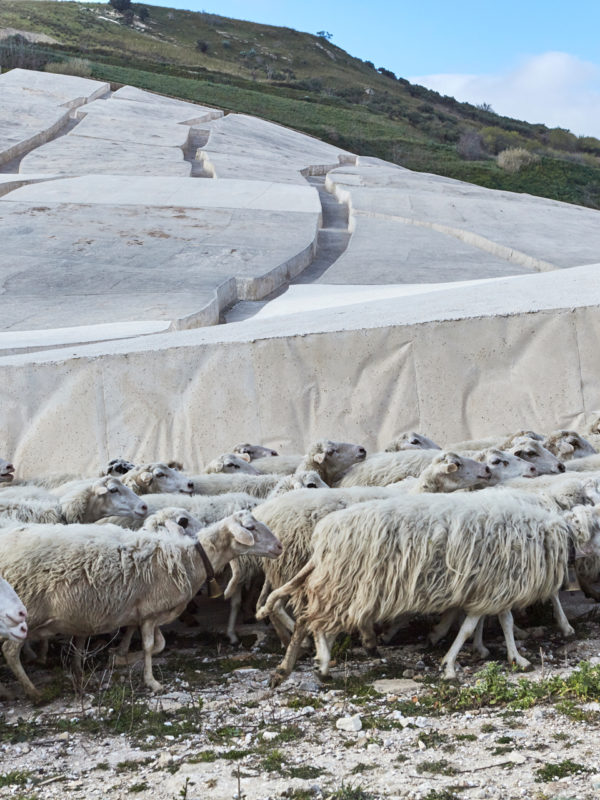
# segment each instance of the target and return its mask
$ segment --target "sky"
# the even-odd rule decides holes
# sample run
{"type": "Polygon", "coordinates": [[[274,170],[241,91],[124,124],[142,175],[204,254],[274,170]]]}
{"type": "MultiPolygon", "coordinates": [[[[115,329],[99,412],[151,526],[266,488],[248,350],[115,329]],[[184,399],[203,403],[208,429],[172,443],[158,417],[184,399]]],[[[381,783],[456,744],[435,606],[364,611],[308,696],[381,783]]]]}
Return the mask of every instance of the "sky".
{"type": "Polygon", "coordinates": [[[578,135],[600,135],[600,0],[579,0],[571,5],[564,0],[506,0],[494,2],[483,0],[369,0],[260,0],[152,0],[151,4],[202,11],[315,33],[323,29],[333,35],[332,41],[353,55],[391,70],[397,75],[471,103],[489,103],[496,112],[535,123],[568,128],[578,135]]]}

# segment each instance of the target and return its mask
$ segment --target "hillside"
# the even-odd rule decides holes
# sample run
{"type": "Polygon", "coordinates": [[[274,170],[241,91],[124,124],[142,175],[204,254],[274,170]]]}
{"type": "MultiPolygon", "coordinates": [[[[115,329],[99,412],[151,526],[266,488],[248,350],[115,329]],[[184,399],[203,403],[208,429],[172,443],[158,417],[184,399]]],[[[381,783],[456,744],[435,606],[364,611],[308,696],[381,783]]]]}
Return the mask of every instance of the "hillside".
{"type": "Polygon", "coordinates": [[[297,129],[362,154],[378,156],[415,170],[432,172],[489,187],[530,193],[600,209],[600,141],[591,137],[579,138],[567,131],[510,119],[412,84],[385,68],[353,57],[323,37],[204,13],[135,5],[135,14],[118,14],[107,5],[44,0],[4,0],[0,5],[0,28],[46,35],[52,42],[33,43],[15,34],[0,41],[0,65],[72,71],[121,84],[125,83],[233,111],[253,114],[297,129]],[[526,151],[517,162],[517,172],[502,168],[495,158],[500,152],[518,147],[526,151]],[[68,61],[74,57],[86,59],[72,67],[68,61]]]}

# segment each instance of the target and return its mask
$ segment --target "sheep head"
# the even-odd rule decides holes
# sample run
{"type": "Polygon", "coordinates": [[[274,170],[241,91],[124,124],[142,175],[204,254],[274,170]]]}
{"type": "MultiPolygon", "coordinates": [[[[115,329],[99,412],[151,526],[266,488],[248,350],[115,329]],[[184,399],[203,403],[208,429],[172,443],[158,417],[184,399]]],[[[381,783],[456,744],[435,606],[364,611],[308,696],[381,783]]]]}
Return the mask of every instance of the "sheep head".
{"type": "Polygon", "coordinates": [[[279,455],[277,451],[263,446],[246,443],[236,445],[232,450],[232,453],[239,455],[248,455],[250,461],[267,457],[273,457],[279,455]]]}
{"type": "Polygon", "coordinates": [[[442,450],[437,444],[430,439],[418,433],[412,431],[403,433],[397,437],[385,448],[385,452],[394,452],[412,449],[433,449],[442,450]]]}

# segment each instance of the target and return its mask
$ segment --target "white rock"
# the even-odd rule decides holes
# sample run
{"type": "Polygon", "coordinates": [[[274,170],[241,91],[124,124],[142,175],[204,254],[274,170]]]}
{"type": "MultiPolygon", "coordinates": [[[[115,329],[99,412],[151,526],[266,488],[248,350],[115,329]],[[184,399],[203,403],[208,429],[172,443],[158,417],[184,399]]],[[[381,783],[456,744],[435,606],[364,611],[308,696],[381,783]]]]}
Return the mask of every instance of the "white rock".
{"type": "Polygon", "coordinates": [[[262,734],[262,738],[268,741],[270,741],[274,739],[278,736],[278,733],[273,731],[264,731],[262,734]]]}
{"type": "Polygon", "coordinates": [[[336,728],[340,730],[347,731],[352,731],[356,732],[362,729],[362,722],[360,717],[358,714],[350,717],[340,717],[336,722],[336,728]]]}

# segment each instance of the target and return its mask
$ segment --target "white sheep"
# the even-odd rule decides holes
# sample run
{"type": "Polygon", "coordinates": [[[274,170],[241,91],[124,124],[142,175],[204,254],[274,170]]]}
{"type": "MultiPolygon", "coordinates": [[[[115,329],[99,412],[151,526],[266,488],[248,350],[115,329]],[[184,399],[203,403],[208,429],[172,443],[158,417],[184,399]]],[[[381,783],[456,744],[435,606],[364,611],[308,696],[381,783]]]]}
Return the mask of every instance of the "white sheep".
{"type": "Polygon", "coordinates": [[[543,475],[532,479],[526,478],[518,478],[512,479],[502,484],[503,488],[512,489],[534,494],[542,505],[548,509],[557,511],[569,510],[578,505],[593,505],[600,502],[600,476],[588,476],[584,473],[566,473],[558,475],[543,475]]]}
{"type": "Polygon", "coordinates": [[[560,459],[564,461],[575,459],[597,454],[597,450],[591,443],[574,431],[566,430],[557,430],[550,434],[544,441],[543,446],[560,459]]]}
{"type": "Polygon", "coordinates": [[[176,493],[191,494],[194,489],[194,483],[188,476],[162,462],[157,462],[136,467],[123,475],[123,483],[139,495],[161,493],[176,493]]]}
{"type": "Polygon", "coordinates": [[[247,474],[256,475],[260,472],[251,464],[248,456],[233,454],[235,453],[226,453],[214,459],[205,466],[204,473],[209,474],[216,474],[220,473],[231,474],[247,474]]]}
{"type": "MultiPolygon", "coordinates": [[[[177,618],[206,580],[207,572],[198,546],[199,542],[215,572],[220,571],[229,560],[247,552],[273,558],[281,554],[281,544],[266,527],[245,510],[201,530],[195,537],[186,536],[184,530],[160,534],[128,531],[115,526],[88,526],[32,526],[16,532],[9,531],[0,536],[0,569],[28,606],[32,640],[41,640],[55,635],[86,636],[109,633],[121,627],[140,626],[144,653],[144,681],[153,692],[162,688],[152,674],[152,655],[162,643],[156,641],[155,630],[177,618]]],[[[40,694],[27,676],[20,662],[21,643],[5,642],[3,651],[8,664],[28,695],[36,699],[40,694]]]]}
{"type": "Polygon", "coordinates": [[[416,449],[428,449],[441,450],[442,448],[430,439],[421,434],[411,431],[402,433],[390,442],[385,448],[385,452],[393,452],[416,449]]]}
{"type": "MultiPolygon", "coordinates": [[[[429,467],[435,464],[441,464],[445,462],[456,467],[464,461],[473,465],[473,460],[453,452],[434,450],[410,450],[387,453],[377,453],[369,457],[363,462],[352,467],[336,485],[340,488],[346,488],[359,485],[372,486],[384,486],[401,481],[408,477],[418,477],[429,467]]],[[[438,479],[446,479],[455,470],[451,467],[444,477],[443,472],[435,470],[429,474],[433,482],[431,488],[423,488],[419,491],[439,491],[434,485],[438,479]]],[[[480,475],[482,485],[489,485],[491,474],[489,468],[481,464],[476,464],[476,470],[480,475]]],[[[447,487],[441,491],[450,491],[447,487]]],[[[463,484],[456,487],[463,488],[463,484]]]]}
{"type": "Polygon", "coordinates": [[[20,499],[12,495],[0,494],[0,518],[3,522],[12,521],[32,522],[56,524],[89,523],[110,515],[131,517],[143,520],[147,514],[148,506],[118,479],[110,475],[102,478],[86,480],[72,484],[68,490],[58,498],[49,493],[44,497],[40,488],[36,487],[37,495],[20,499]]]}
{"type": "Polygon", "coordinates": [[[117,458],[111,460],[101,474],[104,475],[113,475],[117,477],[125,474],[135,468],[135,464],[122,458],[117,458]]]}
{"type": "Polygon", "coordinates": [[[570,460],[566,462],[565,467],[568,472],[600,472],[600,454],[596,454],[570,460]]]}
{"type": "Polygon", "coordinates": [[[557,457],[544,447],[542,443],[537,439],[525,436],[519,437],[517,436],[512,438],[512,442],[507,442],[499,448],[513,454],[535,465],[539,475],[548,474],[555,474],[565,472],[565,465],[557,457]]]}
{"type": "Polygon", "coordinates": [[[521,608],[547,598],[555,599],[565,577],[570,528],[560,516],[504,495],[500,500],[490,491],[472,494],[426,495],[368,502],[330,514],[316,526],[312,541],[313,554],[307,566],[290,582],[271,594],[257,616],[261,619],[288,595],[298,616],[296,627],[288,651],[272,680],[274,686],[289,675],[306,632],[312,633],[317,644],[321,677],[328,675],[331,644],[339,632],[369,629],[376,623],[390,622],[406,612],[439,613],[452,608],[463,608],[467,615],[453,645],[444,658],[446,677],[455,677],[455,660],[464,641],[473,633],[482,615],[498,614],[505,635],[508,659],[523,667],[529,663],[519,655],[514,640],[511,608],[521,608]]]}
{"type": "Polygon", "coordinates": [[[252,465],[262,474],[267,474],[288,475],[294,473],[300,466],[305,456],[302,454],[287,454],[285,455],[278,455],[274,457],[262,457],[252,461],[252,465]]]}
{"type": "Polygon", "coordinates": [[[279,455],[278,452],[270,448],[259,445],[255,445],[247,443],[237,444],[232,450],[232,453],[237,454],[245,455],[249,456],[250,461],[271,457],[275,457],[279,455]]]}
{"type": "MultiPolygon", "coordinates": [[[[11,585],[4,578],[0,578],[0,639],[7,639],[16,642],[22,642],[26,639],[28,631],[27,620],[27,611],[25,607],[11,585]]],[[[12,696],[8,689],[0,683],[0,695],[7,697],[12,696]]]]}
{"type": "Polygon", "coordinates": [[[323,481],[318,473],[314,470],[304,471],[300,470],[292,474],[288,475],[281,478],[269,495],[269,499],[288,492],[304,488],[328,488],[327,484],[323,481]]]}
{"type": "Polygon", "coordinates": [[[491,485],[505,482],[514,478],[530,478],[537,477],[538,473],[537,467],[533,464],[509,452],[494,448],[477,453],[474,457],[475,460],[487,465],[492,473],[491,485]]]}
{"type": "Polygon", "coordinates": [[[600,573],[600,500],[596,500],[596,505],[584,505],[575,507],[565,515],[571,527],[573,534],[573,542],[575,549],[575,573],[581,589],[586,596],[600,603],[600,589],[595,587],[600,573]]]}

